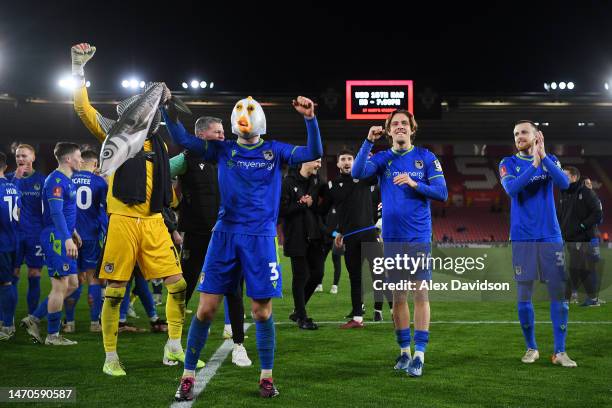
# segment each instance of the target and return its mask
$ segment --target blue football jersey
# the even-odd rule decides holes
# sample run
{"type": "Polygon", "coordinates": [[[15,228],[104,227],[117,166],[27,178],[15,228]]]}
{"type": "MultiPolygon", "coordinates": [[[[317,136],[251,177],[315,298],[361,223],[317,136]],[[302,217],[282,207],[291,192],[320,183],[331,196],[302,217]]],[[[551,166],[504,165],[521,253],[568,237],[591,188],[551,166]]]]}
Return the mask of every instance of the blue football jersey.
{"type": "Polygon", "coordinates": [[[101,232],[105,226],[102,221],[106,216],[106,196],[108,188],[105,180],[101,177],[88,171],[81,171],[73,174],[72,181],[76,189],[76,194],[77,216],[76,227],[77,231],[83,240],[98,240],[101,232]]]}
{"type": "Polygon", "coordinates": [[[397,151],[390,149],[374,154],[369,160],[366,159],[373,145],[366,140],[357,156],[353,169],[353,176],[360,178],[374,174],[378,176],[380,185],[382,206],[382,233],[383,239],[404,239],[420,242],[431,242],[432,228],[430,201],[434,199],[445,201],[447,196],[446,184],[441,164],[434,154],[426,148],[414,146],[404,151],[397,151]],[[413,188],[407,185],[395,185],[392,180],[400,174],[408,174],[417,184],[417,188],[413,188]]]}
{"type": "Polygon", "coordinates": [[[220,195],[220,204],[218,216],[214,231],[238,233],[250,235],[271,236],[276,236],[276,225],[279,211],[282,176],[282,163],[288,163],[295,146],[275,141],[266,141],[262,139],[255,145],[242,145],[236,141],[211,142],[207,143],[204,155],[205,160],[218,162],[218,175],[220,195]]]}
{"type": "Polygon", "coordinates": [[[0,192],[2,196],[0,203],[0,252],[11,252],[16,250],[18,229],[18,210],[20,203],[19,193],[15,184],[11,182],[6,178],[0,178],[0,192]]]}
{"type": "Polygon", "coordinates": [[[28,238],[33,237],[38,238],[43,227],[43,216],[42,193],[42,189],[45,182],[45,175],[35,170],[31,175],[19,179],[14,177],[14,173],[11,173],[11,179],[7,176],[16,186],[20,193],[20,211],[19,230],[21,238],[28,238]]]}
{"type": "Polygon", "coordinates": [[[62,212],[66,222],[67,229],[70,234],[75,230],[77,214],[76,207],[76,189],[70,178],[58,170],[55,170],[46,178],[43,189],[44,221],[43,228],[51,227],[55,230],[51,216],[49,206],[50,200],[59,200],[63,201],[62,212]]]}
{"type": "Polygon", "coordinates": [[[562,237],[556,214],[553,184],[557,184],[562,189],[568,188],[569,184],[567,177],[563,172],[559,161],[554,155],[548,155],[537,169],[533,165],[533,156],[516,155],[503,158],[498,166],[502,185],[511,198],[510,221],[510,239],[514,241],[535,240],[562,237]]]}

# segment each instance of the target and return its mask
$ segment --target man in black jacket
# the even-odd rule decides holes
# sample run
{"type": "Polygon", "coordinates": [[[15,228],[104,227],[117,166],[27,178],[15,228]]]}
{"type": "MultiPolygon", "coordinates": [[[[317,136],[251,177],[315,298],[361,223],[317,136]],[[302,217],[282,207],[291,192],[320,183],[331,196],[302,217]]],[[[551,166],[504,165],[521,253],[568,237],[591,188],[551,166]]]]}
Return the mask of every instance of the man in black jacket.
{"type": "MultiPolygon", "coordinates": [[[[336,180],[331,181],[321,190],[322,203],[319,210],[323,215],[333,206],[337,211],[339,222],[339,230],[335,238],[334,246],[339,247],[345,246],[345,260],[351,287],[352,313],[348,316],[352,319],[340,327],[345,329],[356,328],[363,328],[362,264],[366,257],[362,250],[362,243],[374,243],[379,242],[378,232],[375,226],[375,213],[372,195],[378,181],[377,176],[362,180],[353,179],[351,172],[355,153],[347,149],[343,149],[337,156],[337,165],[341,173],[336,180]]],[[[382,321],[382,302],[375,302],[374,321],[382,321]]],[[[382,257],[382,248],[381,253],[370,255],[382,257]]]]}
{"type": "MultiPolygon", "coordinates": [[[[183,161],[173,158],[172,165],[178,167],[176,171],[180,184],[182,197],[178,209],[179,215],[178,230],[184,233],[181,263],[183,274],[187,284],[185,305],[187,305],[198,282],[202,269],[207,248],[212,235],[212,231],[217,219],[220,198],[218,184],[217,166],[185,151],[182,155],[183,161]]],[[[237,293],[226,293],[226,328],[224,332],[224,337],[233,339],[234,347],[232,354],[232,362],[239,366],[250,366],[251,362],[243,346],[244,338],[244,310],[242,292],[242,288],[237,288],[237,293]]],[[[205,116],[197,120],[195,126],[195,134],[199,137],[206,140],[224,140],[224,132],[221,119],[205,116]]]]}
{"type": "Polygon", "coordinates": [[[299,170],[291,169],[283,181],[281,193],[280,215],[283,219],[284,247],[284,255],[290,257],[293,275],[292,288],[294,303],[294,313],[289,317],[297,322],[299,329],[314,330],[319,328],[307,314],[306,305],[322,278],[324,267],[324,248],[323,244],[324,226],[321,218],[316,210],[320,186],[319,180],[316,174],[321,165],[321,159],[309,162],[302,163],[299,170]]]}
{"type": "Polygon", "coordinates": [[[558,209],[558,218],[564,240],[568,247],[570,283],[566,288],[566,299],[570,299],[573,291],[577,291],[582,283],[587,294],[587,298],[582,306],[599,306],[597,295],[597,281],[593,250],[591,242],[596,236],[596,227],[602,220],[602,204],[594,191],[585,186],[584,180],[580,180],[580,173],[577,168],[569,166],[564,169],[570,180],[570,188],[561,191],[558,209]]]}

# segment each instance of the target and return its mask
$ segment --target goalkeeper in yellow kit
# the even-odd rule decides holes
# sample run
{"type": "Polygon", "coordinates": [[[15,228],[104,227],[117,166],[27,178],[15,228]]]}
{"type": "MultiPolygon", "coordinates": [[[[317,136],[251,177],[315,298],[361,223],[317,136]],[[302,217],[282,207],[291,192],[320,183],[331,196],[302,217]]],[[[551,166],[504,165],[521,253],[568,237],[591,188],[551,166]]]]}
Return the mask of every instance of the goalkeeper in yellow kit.
{"type": "MultiPolygon", "coordinates": [[[[166,314],[169,338],[164,348],[163,362],[167,365],[176,365],[178,361],[184,362],[184,354],[181,343],[181,337],[184,320],[186,283],[183,278],[178,255],[162,218],[162,208],[168,206],[172,199],[172,193],[167,148],[158,132],[161,117],[157,111],[141,151],[134,157],[125,161],[109,178],[107,209],[109,216],[108,230],[98,274],[100,279],[107,279],[107,285],[101,317],[103,340],[106,357],[102,372],[112,376],[127,375],[117,355],[117,342],[119,315],[119,308],[136,262],[140,267],[145,279],[163,279],[167,289],[166,314]]],[[[72,72],[77,84],[74,91],[74,108],[80,119],[91,133],[100,141],[104,141],[114,121],[104,117],[90,105],[86,89],[83,68],[87,61],[93,57],[96,49],[88,44],[84,43],[71,47],[72,72]]],[[[129,107],[135,98],[130,98],[116,106],[120,117],[129,107]]],[[[200,367],[205,363],[197,362],[200,367]]]]}

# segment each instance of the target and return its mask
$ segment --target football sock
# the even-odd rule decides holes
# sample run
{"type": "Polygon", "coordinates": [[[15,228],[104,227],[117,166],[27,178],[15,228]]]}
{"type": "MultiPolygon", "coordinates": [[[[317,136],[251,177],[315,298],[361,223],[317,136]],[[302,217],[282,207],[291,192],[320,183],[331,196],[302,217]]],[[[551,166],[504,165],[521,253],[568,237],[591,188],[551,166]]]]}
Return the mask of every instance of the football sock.
{"type": "Polygon", "coordinates": [[[185,360],[184,367],[185,371],[183,376],[192,376],[195,371],[200,354],[206,343],[211,322],[209,321],[200,321],[195,314],[189,328],[187,340],[187,345],[185,353],[185,360]]]}
{"type": "Polygon", "coordinates": [[[518,302],[518,315],[521,326],[525,340],[526,346],[529,349],[537,349],[537,346],[535,338],[535,318],[533,305],[531,301],[524,301],[522,302],[518,302]]]}
{"type": "Polygon", "coordinates": [[[102,307],[102,287],[98,284],[90,284],[88,287],[88,299],[90,306],[90,319],[92,322],[96,322],[100,319],[100,315],[102,307]]]}
{"type": "Polygon", "coordinates": [[[0,286],[0,307],[3,324],[6,328],[14,325],[14,318],[17,302],[14,292],[12,288],[12,284],[7,286],[0,286]]]}
{"type": "Polygon", "coordinates": [[[139,298],[149,318],[157,317],[157,314],[154,300],[151,292],[149,288],[148,283],[143,277],[137,274],[135,277],[135,287],[134,292],[139,298]]]}
{"type": "Polygon", "coordinates": [[[46,297],[37,307],[32,314],[32,316],[39,320],[42,319],[47,316],[47,312],[48,312],[47,308],[48,302],[48,297],[46,297]]]}
{"type": "Polygon", "coordinates": [[[64,300],[65,314],[65,320],[68,322],[73,322],[75,319],[75,313],[76,305],[81,295],[82,289],[82,285],[79,285],[77,289],[69,296],[64,300]]]}
{"type": "Polygon", "coordinates": [[[410,355],[411,330],[409,327],[405,329],[400,329],[395,331],[396,335],[396,339],[399,346],[401,350],[401,353],[406,353],[410,355]]]}
{"type": "Polygon", "coordinates": [[[48,313],[48,335],[53,335],[58,334],[60,329],[61,315],[61,311],[56,311],[58,312],[52,312],[48,313]]]}
{"type": "Polygon", "coordinates": [[[41,276],[36,276],[34,277],[29,277],[28,280],[27,298],[28,312],[30,315],[37,308],[40,298],[40,284],[41,276]]]}
{"type": "MultiPolygon", "coordinates": [[[[14,294],[16,304],[18,304],[19,296],[18,289],[19,281],[19,277],[17,276],[13,276],[12,281],[11,289],[13,292],[13,296],[14,294]]],[[[33,310],[31,313],[29,310],[28,314],[32,314],[33,310]]]]}
{"type": "Polygon", "coordinates": [[[102,329],[104,348],[106,352],[112,352],[116,351],[118,330],[119,311],[121,303],[124,298],[126,291],[125,287],[116,288],[107,286],[101,316],[102,329]]]}
{"type": "Polygon", "coordinates": [[[184,323],[185,313],[185,302],[187,282],[181,276],[181,279],[174,283],[166,285],[168,293],[166,303],[166,317],[168,324],[168,337],[171,339],[176,339],[180,340],[184,323]]]}
{"type": "Polygon", "coordinates": [[[260,361],[262,371],[265,370],[270,370],[270,375],[261,378],[266,378],[271,377],[271,371],[273,368],[274,363],[275,341],[275,329],[273,317],[271,316],[265,321],[255,321],[256,329],[256,345],[260,361]]]}
{"type": "Polygon", "coordinates": [[[364,322],[363,321],[363,316],[354,316],[353,319],[354,320],[360,323],[364,322]]]}
{"type": "Polygon", "coordinates": [[[567,329],[569,309],[569,305],[567,301],[551,301],[550,306],[550,316],[553,327],[554,343],[554,354],[560,353],[565,351],[565,345],[567,333],[567,329]]]}
{"type": "Polygon", "coordinates": [[[423,330],[415,330],[414,334],[415,350],[415,358],[419,355],[423,356],[426,350],[429,339],[429,331],[423,330]]]}

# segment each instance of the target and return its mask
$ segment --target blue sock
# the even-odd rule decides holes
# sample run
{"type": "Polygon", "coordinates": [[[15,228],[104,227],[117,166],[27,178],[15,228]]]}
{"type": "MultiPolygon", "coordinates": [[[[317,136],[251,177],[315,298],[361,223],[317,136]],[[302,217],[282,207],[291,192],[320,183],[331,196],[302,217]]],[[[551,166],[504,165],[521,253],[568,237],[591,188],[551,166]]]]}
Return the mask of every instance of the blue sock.
{"type": "Polygon", "coordinates": [[[256,345],[260,361],[261,369],[264,370],[269,370],[273,369],[274,362],[275,340],[275,329],[273,317],[271,316],[267,321],[255,321],[256,329],[256,345]]]}
{"type": "Polygon", "coordinates": [[[92,284],[88,286],[88,299],[90,306],[90,319],[92,322],[96,322],[100,320],[101,311],[102,307],[102,290],[100,284],[92,284]]]}
{"type": "Polygon", "coordinates": [[[124,297],[120,306],[120,316],[119,320],[124,322],[127,318],[127,312],[129,308],[130,301],[131,287],[131,281],[127,283],[126,289],[124,297]]]}
{"type": "Polygon", "coordinates": [[[0,286],[0,308],[3,325],[7,327],[14,325],[14,318],[17,302],[14,292],[11,285],[9,286],[0,286]]]}
{"type": "Polygon", "coordinates": [[[415,330],[414,335],[415,347],[415,351],[419,351],[424,353],[426,350],[429,339],[429,332],[427,331],[419,330],[415,330]]]}
{"type": "Polygon", "coordinates": [[[396,339],[398,344],[400,348],[408,348],[410,347],[411,337],[411,330],[409,326],[408,328],[404,329],[397,330],[395,331],[396,335],[396,339]]]}
{"type": "Polygon", "coordinates": [[[15,300],[16,304],[18,304],[19,296],[18,292],[19,278],[18,276],[13,276],[12,282],[12,286],[11,286],[15,300]]]}
{"type": "Polygon", "coordinates": [[[48,297],[46,297],[38,306],[36,309],[32,314],[32,315],[40,320],[47,316],[48,310],[48,297]]]}
{"type": "Polygon", "coordinates": [[[537,346],[535,338],[535,318],[533,305],[531,301],[522,301],[518,303],[518,315],[527,348],[533,349],[537,349],[537,346]]]}
{"type": "Polygon", "coordinates": [[[569,312],[569,306],[567,301],[551,301],[550,306],[550,316],[553,327],[554,343],[554,354],[566,351],[565,350],[565,346],[567,333],[568,316],[569,312]]]}
{"type": "Polygon", "coordinates": [[[59,333],[61,320],[61,311],[56,312],[48,313],[48,334],[50,335],[59,333]]]}
{"type": "Polygon", "coordinates": [[[29,277],[28,280],[27,299],[28,309],[28,313],[32,314],[37,307],[40,300],[40,295],[41,293],[40,288],[40,284],[41,276],[35,277],[29,277]]]}
{"type": "Polygon", "coordinates": [[[196,315],[194,315],[189,328],[187,340],[187,346],[185,352],[185,361],[184,366],[185,370],[195,371],[200,354],[206,343],[211,322],[207,321],[203,322],[198,319],[196,315]]]}
{"type": "Polygon", "coordinates": [[[143,277],[137,274],[135,277],[135,287],[134,292],[139,298],[149,318],[157,317],[157,313],[154,300],[151,292],[149,288],[148,283],[143,277]]]}
{"type": "Polygon", "coordinates": [[[224,297],[224,324],[227,325],[231,324],[229,313],[229,309],[227,301],[227,297],[224,297]]]}
{"type": "Polygon", "coordinates": [[[75,318],[75,313],[76,305],[81,296],[82,290],[82,285],[79,285],[77,289],[69,296],[64,300],[65,314],[65,320],[68,322],[73,322],[75,318]]]}

